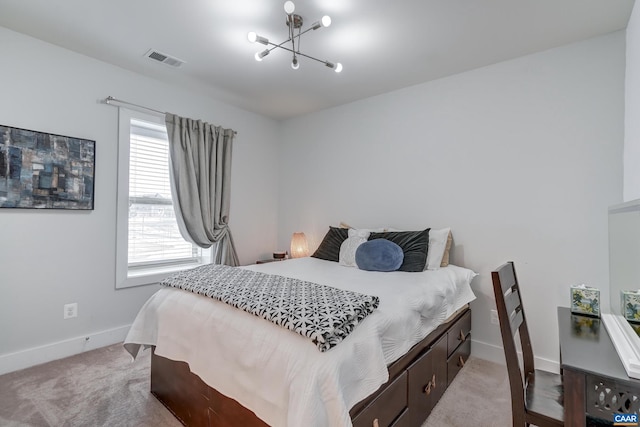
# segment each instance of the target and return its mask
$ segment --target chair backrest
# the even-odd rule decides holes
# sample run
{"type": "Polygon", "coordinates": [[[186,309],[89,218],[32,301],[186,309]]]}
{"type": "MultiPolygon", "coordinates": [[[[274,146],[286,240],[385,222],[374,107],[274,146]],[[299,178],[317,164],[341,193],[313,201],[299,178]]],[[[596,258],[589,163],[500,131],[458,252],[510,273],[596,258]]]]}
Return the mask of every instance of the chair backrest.
{"type": "Polygon", "coordinates": [[[524,387],[523,378],[534,372],[534,363],[533,354],[518,282],[513,262],[507,262],[492,272],[492,277],[495,297],[507,367],[512,397],[512,406],[514,411],[524,411],[524,387]],[[523,370],[521,370],[516,348],[515,335],[518,331],[523,355],[523,370]]]}

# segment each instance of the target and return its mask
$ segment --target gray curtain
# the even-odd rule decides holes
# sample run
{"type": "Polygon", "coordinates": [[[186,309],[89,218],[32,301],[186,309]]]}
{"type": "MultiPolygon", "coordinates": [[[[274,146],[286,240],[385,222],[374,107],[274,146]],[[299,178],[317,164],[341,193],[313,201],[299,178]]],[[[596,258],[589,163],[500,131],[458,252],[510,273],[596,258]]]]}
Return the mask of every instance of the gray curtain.
{"type": "Polygon", "coordinates": [[[208,248],[213,245],[215,263],[237,266],[239,262],[228,224],[229,216],[232,145],[235,132],[230,129],[223,129],[198,120],[194,120],[167,113],[165,119],[169,142],[171,183],[175,211],[181,233],[185,239],[203,248],[208,248]]]}

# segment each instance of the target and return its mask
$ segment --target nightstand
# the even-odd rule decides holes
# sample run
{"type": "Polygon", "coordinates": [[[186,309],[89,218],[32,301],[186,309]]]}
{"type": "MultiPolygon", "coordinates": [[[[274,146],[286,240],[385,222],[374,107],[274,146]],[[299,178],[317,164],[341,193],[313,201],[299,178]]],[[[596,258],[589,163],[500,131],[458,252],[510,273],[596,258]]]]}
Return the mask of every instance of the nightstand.
{"type": "Polygon", "coordinates": [[[271,258],[273,259],[265,259],[256,261],[256,264],[261,264],[273,262],[283,261],[286,259],[277,259],[271,258]]]}

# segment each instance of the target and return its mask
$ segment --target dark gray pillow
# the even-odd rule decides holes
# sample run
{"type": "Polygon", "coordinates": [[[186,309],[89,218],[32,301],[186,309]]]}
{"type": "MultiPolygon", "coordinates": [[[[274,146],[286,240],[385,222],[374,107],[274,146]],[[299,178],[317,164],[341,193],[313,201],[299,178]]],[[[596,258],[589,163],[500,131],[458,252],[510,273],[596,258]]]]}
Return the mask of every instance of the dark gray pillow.
{"type": "Polygon", "coordinates": [[[329,230],[319,246],[312,256],[313,257],[325,260],[337,262],[339,261],[339,254],[341,245],[348,236],[348,229],[346,228],[329,227],[329,230]]]}
{"type": "Polygon", "coordinates": [[[387,272],[396,270],[403,264],[404,254],[401,247],[391,241],[384,239],[376,239],[365,242],[358,246],[355,255],[355,261],[358,268],[362,270],[387,272]]]}
{"type": "Polygon", "coordinates": [[[410,272],[423,272],[426,264],[429,238],[429,233],[430,227],[422,231],[382,232],[384,233],[371,233],[369,240],[384,239],[391,241],[395,243],[402,248],[404,255],[404,259],[402,264],[398,270],[410,272]]]}

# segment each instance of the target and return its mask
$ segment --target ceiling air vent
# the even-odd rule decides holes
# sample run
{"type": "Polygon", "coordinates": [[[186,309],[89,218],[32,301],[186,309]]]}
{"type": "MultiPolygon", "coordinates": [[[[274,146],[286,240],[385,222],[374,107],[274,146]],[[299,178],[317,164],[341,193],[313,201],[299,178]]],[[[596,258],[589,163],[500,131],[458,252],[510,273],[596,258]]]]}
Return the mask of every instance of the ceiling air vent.
{"type": "Polygon", "coordinates": [[[181,67],[185,62],[179,59],[160,52],[156,50],[152,49],[145,53],[145,57],[149,58],[155,61],[157,61],[170,66],[177,68],[181,67]]]}

